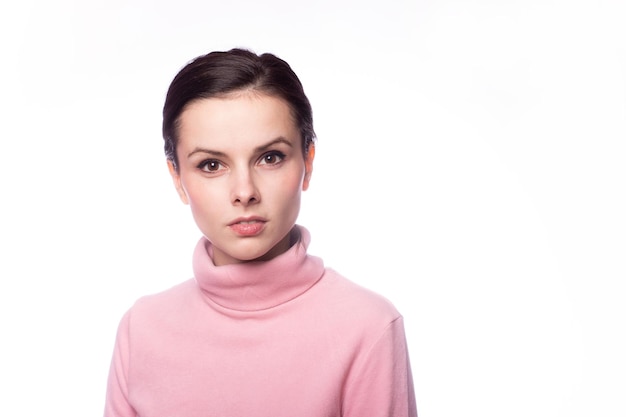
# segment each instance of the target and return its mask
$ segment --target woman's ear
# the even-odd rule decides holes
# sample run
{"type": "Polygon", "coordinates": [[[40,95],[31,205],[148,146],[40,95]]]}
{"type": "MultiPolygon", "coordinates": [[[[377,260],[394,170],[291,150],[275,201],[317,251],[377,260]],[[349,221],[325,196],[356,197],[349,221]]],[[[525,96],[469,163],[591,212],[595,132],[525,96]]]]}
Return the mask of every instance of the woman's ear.
{"type": "Polygon", "coordinates": [[[302,190],[305,191],[308,189],[312,173],[313,167],[313,162],[315,155],[315,146],[312,142],[308,148],[307,153],[305,159],[305,173],[303,182],[302,186],[302,190]]]}
{"type": "Polygon", "coordinates": [[[174,185],[179,196],[181,200],[184,204],[189,204],[188,197],[183,187],[179,172],[177,170],[172,161],[168,159],[167,162],[169,172],[173,180],[174,185]]]}

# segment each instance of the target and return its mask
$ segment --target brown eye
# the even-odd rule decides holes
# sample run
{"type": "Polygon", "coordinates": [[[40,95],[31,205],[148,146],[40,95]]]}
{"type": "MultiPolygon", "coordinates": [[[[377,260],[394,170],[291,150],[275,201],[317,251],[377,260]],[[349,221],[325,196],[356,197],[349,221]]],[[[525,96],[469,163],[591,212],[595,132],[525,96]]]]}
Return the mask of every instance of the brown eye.
{"type": "Polygon", "coordinates": [[[273,152],[269,152],[263,155],[260,162],[261,164],[270,165],[275,165],[279,163],[283,160],[285,156],[282,152],[274,151],[273,152]]]}
{"type": "Polygon", "coordinates": [[[216,160],[204,160],[199,166],[200,169],[207,172],[216,172],[220,170],[221,166],[222,166],[220,162],[216,160]]]}

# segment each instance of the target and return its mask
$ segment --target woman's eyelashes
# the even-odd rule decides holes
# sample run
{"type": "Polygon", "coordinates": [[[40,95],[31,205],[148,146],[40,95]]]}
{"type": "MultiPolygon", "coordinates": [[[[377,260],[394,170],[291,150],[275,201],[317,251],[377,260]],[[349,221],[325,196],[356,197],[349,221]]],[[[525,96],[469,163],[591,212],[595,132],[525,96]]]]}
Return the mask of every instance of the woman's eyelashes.
{"type": "Polygon", "coordinates": [[[198,166],[199,169],[206,172],[212,172],[210,173],[221,171],[219,170],[224,169],[224,165],[218,160],[212,159],[206,159],[208,160],[203,160],[198,166]]]}
{"type": "Polygon", "coordinates": [[[276,151],[270,151],[263,154],[259,161],[260,164],[265,165],[276,165],[280,163],[284,160],[285,156],[283,152],[275,150],[276,151]]]}
{"type": "MultiPolygon", "coordinates": [[[[272,166],[276,166],[280,164],[285,160],[286,154],[278,150],[274,150],[263,153],[257,161],[257,165],[272,166]]],[[[197,168],[204,172],[209,173],[217,173],[223,170],[227,169],[227,166],[219,160],[215,159],[205,159],[200,162],[197,166],[197,168]]]]}

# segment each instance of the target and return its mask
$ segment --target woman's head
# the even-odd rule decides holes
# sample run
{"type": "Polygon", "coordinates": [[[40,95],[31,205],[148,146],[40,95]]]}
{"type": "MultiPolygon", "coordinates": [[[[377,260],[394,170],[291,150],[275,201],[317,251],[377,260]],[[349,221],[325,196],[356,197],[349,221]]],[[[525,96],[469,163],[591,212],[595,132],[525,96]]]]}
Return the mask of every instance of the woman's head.
{"type": "Polygon", "coordinates": [[[307,154],[310,146],[315,140],[311,106],[298,77],[287,63],[274,55],[267,53],[260,55],[241,49],[233,49],[226,52],[214,52],[198,57],[190,62],[176,75],[169,88],[163,110],[163,131],[165,154],[174,167],[178,168],[177,146],[179,139],[180,116],[191,103],[203,99],[224,97],[247,91],[282,99],[287,103],[301,136],[303,156],[307,154]]]}
{"type": "Polygon", "coordinates": [[[216,52],[197,58],[180,71],[170,86],[164,109],[163,129],[169,170],[181,200],[189,205],[197,226],[212,244],[212,258],[216,265],[255,261],[268,260],[286,251],[292,243],[292,231],[300,210],[301,192],[307,189],[310,181],[315,151],[311,109],[298,78],[285,62],[269,54],[258,56],[248,51],[234,50],[227,52],[216,52]]]}

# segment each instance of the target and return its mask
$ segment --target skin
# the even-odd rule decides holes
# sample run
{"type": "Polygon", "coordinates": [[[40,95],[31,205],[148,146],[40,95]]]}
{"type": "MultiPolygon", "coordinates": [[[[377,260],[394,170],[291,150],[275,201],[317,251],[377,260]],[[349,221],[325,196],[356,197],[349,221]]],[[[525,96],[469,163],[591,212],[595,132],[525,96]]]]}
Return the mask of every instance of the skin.
{"type": "Polygon", "coordinates": [[[191,103],[181,114],[177,152],[179,160],[178,169],[168,160],[168,166],[176,189],[182,201],[190,206],[196,224],[213,246],[213,260],[216,265],[222,265],[271,259],[287,250],[290,245],[289,233],[294,226],[300,210],[301,193],[309,187],[314,156],[314,145],[305,156],[302,151],[302,139],[288,105],[284,100],[257,92],[243,91],[223,98],[204,99],[191,103]]]}

